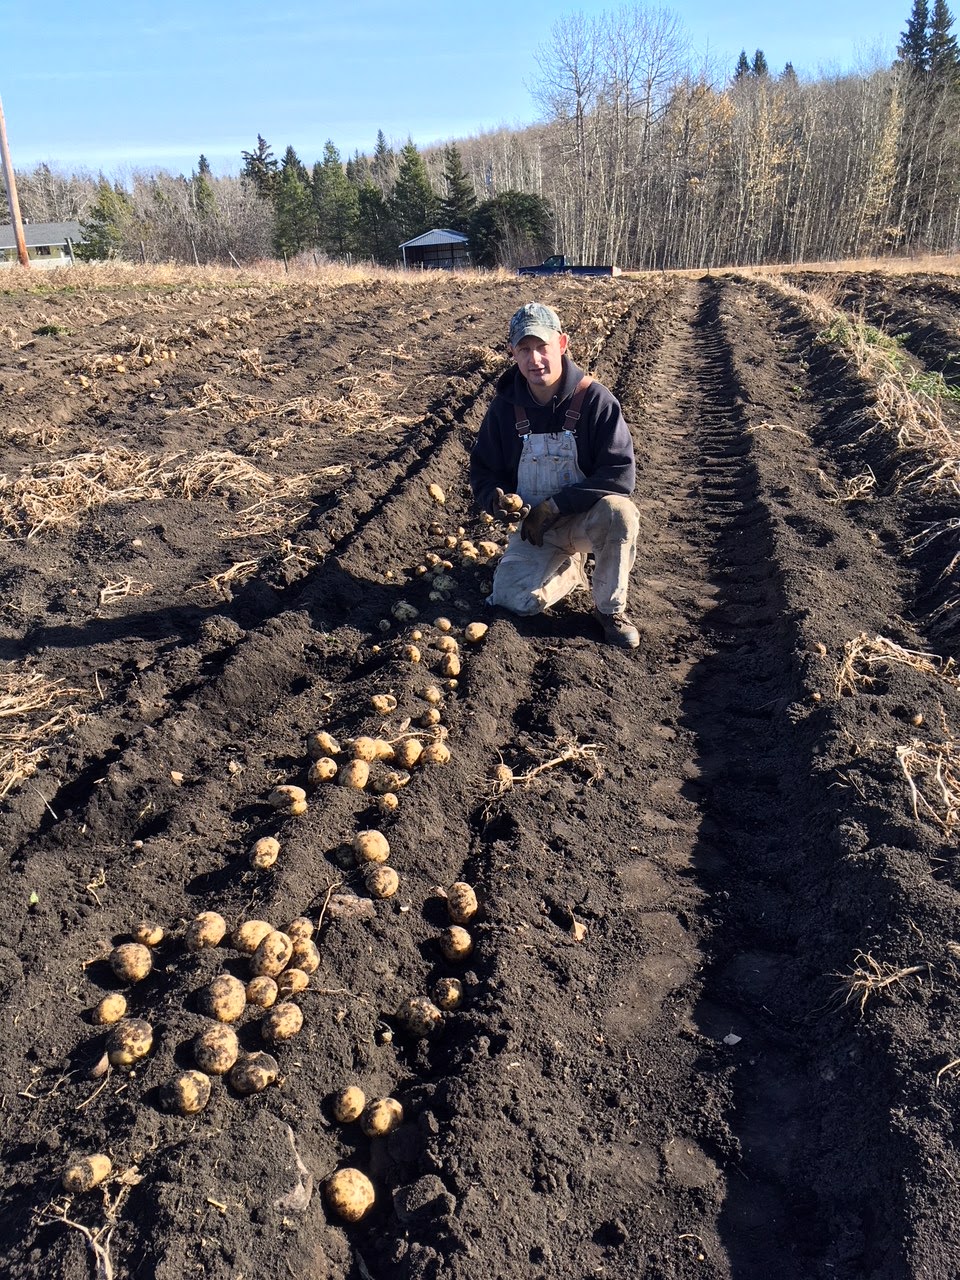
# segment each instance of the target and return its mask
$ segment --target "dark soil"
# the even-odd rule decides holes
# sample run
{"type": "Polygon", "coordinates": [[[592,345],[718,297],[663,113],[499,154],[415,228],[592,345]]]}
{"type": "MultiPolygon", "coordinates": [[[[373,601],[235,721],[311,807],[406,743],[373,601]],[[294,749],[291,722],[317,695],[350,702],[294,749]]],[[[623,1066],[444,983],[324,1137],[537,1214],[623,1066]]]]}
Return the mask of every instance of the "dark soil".
{"type": "MultiPolygon", "coordinates": [[[[0,555],[2,674],[60,680],[82,718],[10,792],[0,813],[3,1067],[0,1274],[18,1280],[136,1277],[523,1280],[624,1276],[648,1280],[941,1280],[960,1273],[955,1112],[959,1099],[960,878],[951,795],[960,694],[951,668],[881,660],[838,682],[848,645],[860,635],[948,659],[947,632],[930,623],[943,558],[904,550],[932,513],[891,483],[895,447],[863,425],[872,392],[776,287],[735,277],[543,284],[571,334],[573,353],[620,397],[636,438],[644,537],[631,597],[643,644],[635,654],[603,647],[582,592],[539,620],[492,616],[482,603],[491,570],[445,547],[444,535],[489,538],[466,489],[466,455],[501,367],[506,318],[530,293],[518,283],[441,277],[329,287],[0,294],[0,383],[8,499],[20,469],[123,446],[156,462],[228,449],[277,479],[310,474],[309,493],[251,534],[244,483],[97,505],[64,525],[37,528],[12,504],[0,555]],[[228,943],[193,955],[182,947],[183,926],[202,910],[284,924],[303,913],[318,921],[322,965],[302,994],[303,1032],[277,1049],[281,1084],[245,1098],[218,1079],[208,1108],[191,1118],[170,1114],[162,1095],[205,1023],[196,993],[215,973],[247,971],[228,943]],[[403,733],[430,682],[441,683],[450,764],[416,766],[392,816],[335,782],[312,789],[305,815],[279,818],[266,799],[277,782],[306,785],[308,734],[403,733]],[[148,979],[128,990],[131,1013],[152,1023],[155,1047],[140,1066],[91,1077],[106,1040],[90,1010],[115,982],[104,957],[145,916],[167,928],[148,979]],[[403,1126],[379,1140],[332,1120],[330,1095],[347,1083],[403,1102],[403,1126]],[[401,1001],[455,972],[466,998],[431,1039],[414,1039],[393,1018],[401,1001]],[[394,899],[370,902],[348,847],[356,830],[377,826],[388,836],[401,887],[394,899]],[[444,887],[465,878],[481,901],[470,959],[453,967],[440,954],[444,887]],[[371,1176],[377,1203],[358,1225],[343,1227],[324,1207],[322,1180],[345,1164],[371,1176]],[[491,623],[452,687],[439,675],[439,617],[491,623]],[[68,1198],[59,1181],[71,1155],[109,1154],[114,1174],[100,1189],[68,1198]],[[251,870],[247,851],[265,833],[283,846],[272,870],[251,870]],[[867,465],[880,482],[862,501],[838,497],[867,465]],[[440,579],[416,571],[429,553],[454,562],[440,579]],[[521,778],[502,792],[489,779],[502,760],[521,778]],[[371,695],[395,694],[396,713],[377,716],[371,695]],[[417,629],[423,662],[402,656],[417,629]],[[353,914],[332,893],[361,895],[353,914]]],[[[873,278],[845,281],[898,329],[921,295],[946,325],[957,300],[873,278]]],[[[239,1029],[244,1049],[262,1047],[252,1013],[239,1029]]],[[[912,355],[935,370],[928,345],[912,355]]]]}

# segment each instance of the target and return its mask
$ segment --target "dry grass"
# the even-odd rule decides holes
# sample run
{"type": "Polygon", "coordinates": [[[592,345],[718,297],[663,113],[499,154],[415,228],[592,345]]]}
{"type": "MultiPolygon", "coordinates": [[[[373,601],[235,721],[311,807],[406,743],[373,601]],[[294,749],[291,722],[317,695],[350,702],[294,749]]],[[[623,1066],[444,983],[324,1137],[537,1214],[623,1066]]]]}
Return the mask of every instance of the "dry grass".
{"type": "Polygon", "coordinates": [[[899,664],[945,681],[956,688],[960,686],[956,665],[951,657],[945,660],[936,655],[909,650],[882,636],[869,637],[866,633],[861,633],[845,645],[842,661],[835,678],[835,691],[838,698],[855,694],[860,687],[869,687],[875,678],[874,673],[899,664]]]}
{"type": "Polygon", "coordinates": [[[953,834],[960,818],[960,759],[955,742],[928,743],[914,740],[910,745],[896,747],[896,756],[909,786],[914,817],[919,821],[922,813],[946,834],[953,834]]]}
{"type": "Polygon", "coordinates": [[[67,731],[77,725],[82,718],[78,708],[85,696],[81,690],[69,687],[61,680],[52,680],[37,671],[21,670],[0,675],[0,799],[9,794],[12,789],[34,774],[54,743],[67,731]]]}
{"type": "Polygon", "coordinates": [[[148,593],[154,589],[153,584],[146,582],[139,582],[127,576],[117,580],[108,581],[99,591],[99,602],[100,606],[128,596],[141,596],[148,593]]]}
{"type": "Polygon", "coordinates": [[[842,982],[841,990],[844,994],[843,1004],[857,1002],[861,1016],[869,1000],[874,996],[911,977],[929,973],[929,966],[925,964],[906,967],[901,967],[878,961],[868,952],[858,952],[854,960],[854,970],[849,974],[835,974],[842,982]]]}
{"type": "Polygon", "coordinates": [[[818,477],[828,492],[827,502],[837,505],[855,501],[863,501],[875,495],[878,487],[876,477],[872,469],[868,465],[863,472],[845,481],[842,488],[838,488],[822,470],[818,472],[818,477]]]}

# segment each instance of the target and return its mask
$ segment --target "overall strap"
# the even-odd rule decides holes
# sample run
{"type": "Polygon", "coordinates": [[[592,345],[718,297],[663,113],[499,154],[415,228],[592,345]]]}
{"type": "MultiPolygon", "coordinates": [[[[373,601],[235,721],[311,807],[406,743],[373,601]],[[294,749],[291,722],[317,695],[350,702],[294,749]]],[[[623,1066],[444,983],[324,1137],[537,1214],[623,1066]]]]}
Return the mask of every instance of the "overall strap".
{"type": "MultiPolygon", "coordinates": [[[[584,375],[577,386],[565,414],[565,429],[575,436],[583,402],[587,390],[594,380],[590,375],[584,375]]],[[[519,436],[523,437],[529,434],[531,429],[529,420],[523,407],[514,403],[516,429],[519,436]]]]}

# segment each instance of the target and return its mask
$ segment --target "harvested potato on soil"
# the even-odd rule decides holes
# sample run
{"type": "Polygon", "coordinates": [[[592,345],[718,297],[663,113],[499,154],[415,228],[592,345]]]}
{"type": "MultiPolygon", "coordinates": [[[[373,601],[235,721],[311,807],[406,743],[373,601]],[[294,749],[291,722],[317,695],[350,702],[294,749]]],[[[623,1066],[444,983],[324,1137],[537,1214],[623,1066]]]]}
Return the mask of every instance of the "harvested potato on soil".
{"type": "Polygon", "coordinates": [[[250,966],[251,973],[255,976],[265,975],[275,977],[280,974],[290,961],[293,949],[293,943],[289,936],[278,930],[273,930],[265,935],[251,957],[250,966]]]}
{"type": "Polygon", "coordinates": [[[127,1009],[127,999],[122,993],[109,993],[100,1000],[92,1012],[92,1020],[99,1025],[110,1025],[116,1023],[126,1015],[127,1009]]]}
{"type": "Polygon", "coordinates": [[[307,743],[308,755],[315,760],[325,756],[332,756],[340,754],[341,748],[339,741],[326,731],[320,731],[308,736],[307,743]]]}
{"type": "Polygon", "coordinates": [[[255,952],[260,943],[267,934],[273,931],[273,926],[268,922],[261,920],[248,920],[237,926],[231,937],[231,942],[235,949],[247,954],[255,952]]]}
{"type": "Polygon", "coordinates": [[[418,762],[423,750],[423,744],[416,738],[407,738],[397,744],[395,751],[395,761],[404,769],[410,769],[418,762]]]}
{"type": "Polygon", "coordinates": [[[390,846],[385,836],[377,830],[362,830],[355,835],[352,842],[352,848],[358,864],[372,862],[381,863],[386,861],[390,854],[390,846]]]}
{"type": "Polygon", "coordinates": [[[309,918],[305,916],[300,916],[291,921],[282,931],[293,940],[302,939],[312,939],[315,929],[313,921],[309,918]]]}
{"type": "Polygon", "coordinates": [[[379,864],[369,864],[364,871],[364,883],[371,897],[379,899],[385,899],[395,895],[399,886],[399,877],[396,871],[390,866],[379,864]]]}
{"type": "Polygon", "coordinates": [[[377,806],[382,813],[387,814],[394,811],[398,808],[399,802],[398,798],[395,793],[387,791],[378,797],[377,806]]]}
{"type": "Polygon", "coordinates": [[[268,803],[280,812],[297,815],[306,811],[306,793],[304,789],[298,786],[285,784],[273,788],[268,796],[268,803]]]}
{"type": "Polygon", "coordinates": [[[220,1022],[234,1022],[242,1016],[246,1008],[247,996],[245,984],[231,974],[221,974],[212,981],[201,993],[199,1002],[204,1013],[220,1022]]]}
{"type": "Polygon", "coordinates": [[[435,647],[442,652],[447,653],[459,653],[459,644],[454,637],[450,635],[443,635],[437,641],[435,647]]]}
{"type": "Polygon", "coordinates": [[[200,914],[188,924],[184,934],[184,944],[187,950],[193,952],[219,945],[226,933],[227,929],[226,921],[219,913],[208,911],[200,914]]]}
{"type": "Polygon", "coordinates": [[[371,696],[371,704],[374,710],[381,715],[388,715],[395,711],[398,705],[396,697],[391,694],[377,694],[371,696]]]}
{"type": "Polygon", "coordinates": [[[480,622],[472,622],[464,629],[464,637],[467,642],[473,644],[479,643],[486,635],[489,629],[488,624],[480,622]]]}
{"type": "Polygon", "coordinates": [[[431,706],[418,718],[417,723],[420,727],[429,728],[440,722],[441,714],[437,707],[431,706]]]}
{"type": "Polygon", "coordinates": [[[433,705],[437,705],[442,702],[443,694],[439,687],[435,685],[429,685],[422,691],[421,696],[424,700],[433,705]]]}
{"type": "Polygon", "coordinates": [[[279,989],[275,979],[267,975],[261,975],[254,978],[247,984],[245,992],[247,1003],[264,1008],[268,1008],[274,1005],[278,997],[279,989]]]}
{"type": "Polygon", "coordinates": [[[446,1011],[453,1011],[461,1006],[463,998],[463,985],[460,980],[453,978],[440,978],[433,987],[433,999],[439,1008],[446,1011]]]}
{"type": "Polygon", "coordinates": [[[251,867],[258,869],[268,869],[275,864],[280,852],[280,842],[274,837],[266,836],[257,840],[250,851],[249,858],[251,867]]]}
{"type": "Polygon", "coordinates": [[[114,974],[123,981],[134,983],[142,980],[150,974],[152,967],[152,956],[150,950],[142,943],[125,943],[113,949],[109,957],[110,966],[114,974]]]}
{"type": "Polygon", "coordinates": [[[338,776],[338,780],[341,785],[352,790],[361,791],[366,787],[369,777],[369,765],[367,761],[359,759],[353,759],[341,769],[338,776]]]}
{"type": "Polygon", "coordinates": [[[428,494],[435,502],[441,505],[445,504],[446,500],[446,496],[444,491],[441,486],[435,483],[428,484],[428,494]]]}
{"type": "Polygon", "coordinates": [[[343,1220],[351,1223],[360,1221],[374,1204],[375,1196],[373,1184],[367,1176],[356,1168],[343,1168],[331,1175],[324,1183],[324,1198],[330,1210],[343,1220]]]}
{"type": "Polygon", "coordinates": [[[429,744],[424,750],[420,758],[423,763],[434,765],[444,765],[448,763],[451,757],[450,751],[444,742],[440,741],[429,744]]]}
{"type": "Polygon", "coordinates": [[[487,559],[491,559],[499,555],[502,550],[500,544],[491,540],[482,540],[477,545],[477,549],[482,556],[487,559]]]}
{"type": "Polygon", "coordinates": [[[326,757],[321,757],[313,761],[308,771],[307,780],[312,785],[319,785],[324,782],[332,780],[338,772],[338,766],[332,758],[326,757]]]}
{"type": "Polygon", "coordinates": [[[194,1061],[200,1070],[210,1075],[223,1075],[230,1071],[237,1059],[239,1051],[239,1045],[236,1032],[230,1026],[218,1024],[207,1028],[196,1036],[193,1046],[194,1061]]]}
{"type": "Polygon", "coordinates": [[[461,661],[458,655],[454,653],[446,653],[441,661],[439,669],[444,676],[449,677],[457,677],[461,672],[462,666],[461,661]]]}
{"type": "Polygon", "coordinates": [[[287,967],[300,970],[308,975],[313,973],[320,967],[321,957],[318,948],[311,938],[304,937],[292,938],[293,945],[289,962],[287,967]]]}
{"type": "Polygon", "coordinates": [[[244,1056],[236,1062],[229,1072],[228,1080],[233,1089],[240,1094],[249,1095],[263,1090],[276,1082],[280,1073],[279,1063],[271,1054],[261,1051],[244,1056]]]}
{"type": "Polygon", "coordinates": [[[306,989],[309,984],[308,975],[300,968],[287,968],[277,979],[278,993],[285,999],[306,989]]]}
{"type": "Polygon", "coordinates": [[[346,1087],[338,1092],[332,1100],[331,1108],[334,1118],[341,1123],[351,1123],[360,1117],[365,1107],[366,1103],[365,1093],[356,1085],[346,1087]]]}
{"type": "Polygon", "coordinates": [[[274,1006],[261,1021],[261,1033],[268,1043],[281,1042],[292,1038],[298,1034],[303,1024],[303,1013],[297,1005],[289,1002],[283,1002],[274,1006]]]}
{"type": "Polygon", "coordinates": [[[112,1163],[109,1157],[103,1154],[96,1154],[75,1160],[63,1172],[61,1182],[64,1189],[73,1194],[82,1194],[101,1184],[112,1173],[112,1163]]]}
{"type": "Polygon", "coordinates": [[[377,760],[392,760],[394,752],[392,744],[386,740],[367,736],[361,736],[352,740],[349,745],[354,759],[370,763],[377,760]]]}
{"type": "Polygon", "coordinates": [[[476,915],[478,908],[478,902],[474,889],[467,882],[456,882],[451,885],[447,895],[447,904],[449,916],[452,922],[457,925],[465,925],[476,915]]]}
{"type": "Polygon", "coordinates": [[[181,1114],[194,1114],[204,1109],[210,1100],[212,1083],[208,1075],[198,1070],[188,1070],[175,1078],[164,1087],[162,1094],[165,1106],[171,1111],[181,1114]]]}
{"type": "Polygon", "coordinates": [[[468,931],[462,927],[455,924],[441,931],[440,940],[440,945],[443,955],[451,962],[462,961],[469,957],[473,950],[473,941],[468,931]]]}
{"type": "Polygon", "coordinates": [[[367,1137],[385,1137],[399,1127],[403,1120],[403,1108],[399,1101],[391,1097],[387,1097],[370,1102],[363,1111],[360,1120],[360,1127],[367,1137]]]}
{"type": "Polygon", "coordinates": [[[452,622],[446,617],[442,616],[436,618],[434,622],[436,629],[444,633],[449,633],[452,629],[452,622]]]}
{"type": "Polygon", "coordinates": [[[421,1037],[429,1036],[442,1025],[442,1011],[425,996],[413,996],[402,1002],[395,1015],[396,1019],[404,1029],[413,1035],[421,1037]]]}
{"type": "Polygon", "coordinates": [[[132,932],[132,936],[135,942],[150,947],[156,947],[164,938],[164,929],[158,924],[151,921],[141,921],[132,932]]]}
{"type": "Polygon", "coordinates": [[[387,789],[395,792],[400,790],[408,784],[410,780],[410,775],[407,771],[389,771],[384,775],[384,779],[387,789]]]}
{"type": "Polygon", "coordinates": [[[507,765],[501,762],[491,770],[491,778],[501,787],[505,789],[513,785],[515,778],[513,770],[507,765]]]}
{"type": "Polygon", "coordinates": [[[153,1030],[149,1023],[141,1019],[129,1019],[116,1024],[107,1037],[106,1048],[110,1064],[116,1066],[130,1066],[147,1056],[153,1044],[153,1030]]]}

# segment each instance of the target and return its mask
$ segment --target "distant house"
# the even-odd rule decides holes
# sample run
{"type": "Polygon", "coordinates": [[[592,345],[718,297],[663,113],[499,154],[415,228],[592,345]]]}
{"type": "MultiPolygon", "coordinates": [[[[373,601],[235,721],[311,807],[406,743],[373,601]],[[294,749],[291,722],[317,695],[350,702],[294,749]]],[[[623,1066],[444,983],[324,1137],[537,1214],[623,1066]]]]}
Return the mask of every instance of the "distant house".
{"type": "Polygon", "coordinates": [[[405,267],[437,268],[445,269],[464,268],[471,266],[467,236],[448,229],[433,229],[400,245],[405,267]]]}
{"type": "MultiPolygon", "coordinates": [[[[46,268],[69,265],[71,260],[67,244],[68,239],[75,245],[81,240],[80,223],[76,221],[56,223],[24,223],[23,230],[29,258],[33,267],[46,268]]],[[[0,225],[0,268],[16,265],[19,261],[14,232],[12,225],[0,225]]]]}

